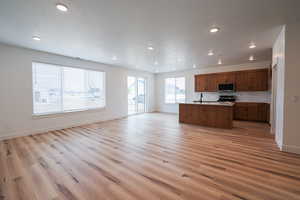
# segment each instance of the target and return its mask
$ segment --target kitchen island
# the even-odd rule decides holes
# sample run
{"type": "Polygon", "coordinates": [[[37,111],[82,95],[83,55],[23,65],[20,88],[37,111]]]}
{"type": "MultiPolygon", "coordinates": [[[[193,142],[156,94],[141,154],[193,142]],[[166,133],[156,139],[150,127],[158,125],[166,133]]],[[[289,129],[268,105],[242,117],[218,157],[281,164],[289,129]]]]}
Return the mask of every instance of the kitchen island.
{"type": "Polygon", "coordinates": [[[185,103],[180,103],[179,106],[179,122],[182,123],[193,124],[197,125],[213,127],[218,128],[222,128],[231,129],[233,126],[233,113],[234,103],[228,102],[187,102],[185,103]]]}

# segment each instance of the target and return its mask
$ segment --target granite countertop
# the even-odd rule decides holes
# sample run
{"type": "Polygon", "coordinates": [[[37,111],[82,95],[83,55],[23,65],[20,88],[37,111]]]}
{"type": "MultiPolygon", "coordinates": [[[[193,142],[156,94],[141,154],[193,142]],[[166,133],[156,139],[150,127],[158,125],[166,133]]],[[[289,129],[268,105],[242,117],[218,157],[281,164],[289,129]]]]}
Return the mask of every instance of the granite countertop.
{"type": "Polygon", "coordinates": [[[234,106],[234,103],[232,102],[216,102],[218,101],[214,102],[213,101],[211,102],[206,101],[200,102],[195,102],[191,101],[189,102],[185,102],[180,104],[187,104],[202,105],[209,105],[224,106],[234,106]]]}

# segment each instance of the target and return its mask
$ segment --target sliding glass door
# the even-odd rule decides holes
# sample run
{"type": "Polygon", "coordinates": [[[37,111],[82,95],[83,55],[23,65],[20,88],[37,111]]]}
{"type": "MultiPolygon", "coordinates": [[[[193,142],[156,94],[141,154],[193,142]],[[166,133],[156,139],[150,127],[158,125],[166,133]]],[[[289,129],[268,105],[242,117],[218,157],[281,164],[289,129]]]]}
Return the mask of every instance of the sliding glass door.
{"type": "Polygon", "coordinates": [[[140,78],[129,76],[128,79],[128,113],[129,115],[138,113],[142,113],[146,111],[146,81],[144,78],[140,78]]]}

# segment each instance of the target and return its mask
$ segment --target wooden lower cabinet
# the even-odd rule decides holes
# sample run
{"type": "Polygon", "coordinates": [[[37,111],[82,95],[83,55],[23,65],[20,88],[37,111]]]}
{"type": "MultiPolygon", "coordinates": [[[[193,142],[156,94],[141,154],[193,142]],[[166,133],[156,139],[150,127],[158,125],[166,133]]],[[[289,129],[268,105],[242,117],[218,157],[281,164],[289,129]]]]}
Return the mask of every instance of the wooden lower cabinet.
{"type": "Polygon", "coordinates": [[[182,123],[192,124],[211,127],[231,129],[233,125],[233,106],[208,105],[194,104],[179,104],[179,122],[182,123]]]}
{"type": "Polygon", "coordinates": [[[267,103],[263,103],[243,102],[236,102],[234,108],[234,119],[237,120],[253,121],[262,122],[269,122],[269,115],[270,105],[267,103]]]}
{"type": "Polygon", "coordinates": [[[234,110],[234,119],[237,120],[248,120],[248,105],[243,103],[235,103],[234,110]]]}

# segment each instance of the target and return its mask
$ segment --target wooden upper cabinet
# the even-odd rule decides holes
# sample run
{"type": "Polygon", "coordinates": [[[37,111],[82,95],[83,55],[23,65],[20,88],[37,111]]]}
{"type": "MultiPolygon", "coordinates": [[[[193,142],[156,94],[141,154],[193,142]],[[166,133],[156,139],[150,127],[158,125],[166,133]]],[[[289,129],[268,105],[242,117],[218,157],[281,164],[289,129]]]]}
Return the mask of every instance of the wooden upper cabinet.
{"type": "Polygon", "coordinates": [[[218,74],[205,74],[203,75],[196,75],[195,78],[195,91],[198,92],[216,92],[218,90],[217,75],[218,74]]]}
{"type": "Polygon", "coordinates": [[[217,76],[217,82],[218,84],[216,85],[223,84],[235,84],[235,73],[233,72],[228,72],[224,73],[218,73],[217,76]]]}
{"type": "Polygon", "coordinates": [[[229,72],[209,74],[197,75],[195,77],[195,91],[198,92],[214,92],[218,91],[218,85],[221,84],[228,84],[232,83],[235,84],[236,90],[237,91],[264,91],[268,90],[268,69],[258,69],[256,70],[239,71],[233,72],[229,72]]]}
{"type": "Polygon", "coordinates": [[[236,72],[236,91],[267,91],[268,89],[268,69],[259,69],[257,70],[251,70],[236,72]]]}
{"type": "Polygon", "coordinates": [[[196,75],[195,78],[195,91],[198,92],[206,91],[207,86],[206,75],[196,75]]]}
{"type": "Polygon", "coordinates": [[[241,71],[240,72],[236,72],[236,83],[235,85],[236,91],[248,91],[248,79],[247,72],[241,71]]]}
{"type": "Polygon", "coordinates": [[[214,92],[218,91],[218,74],[212,74],[208,76],[207,75],[207,80],[208,84],[206,92],[207,91],[214,92]]]}

